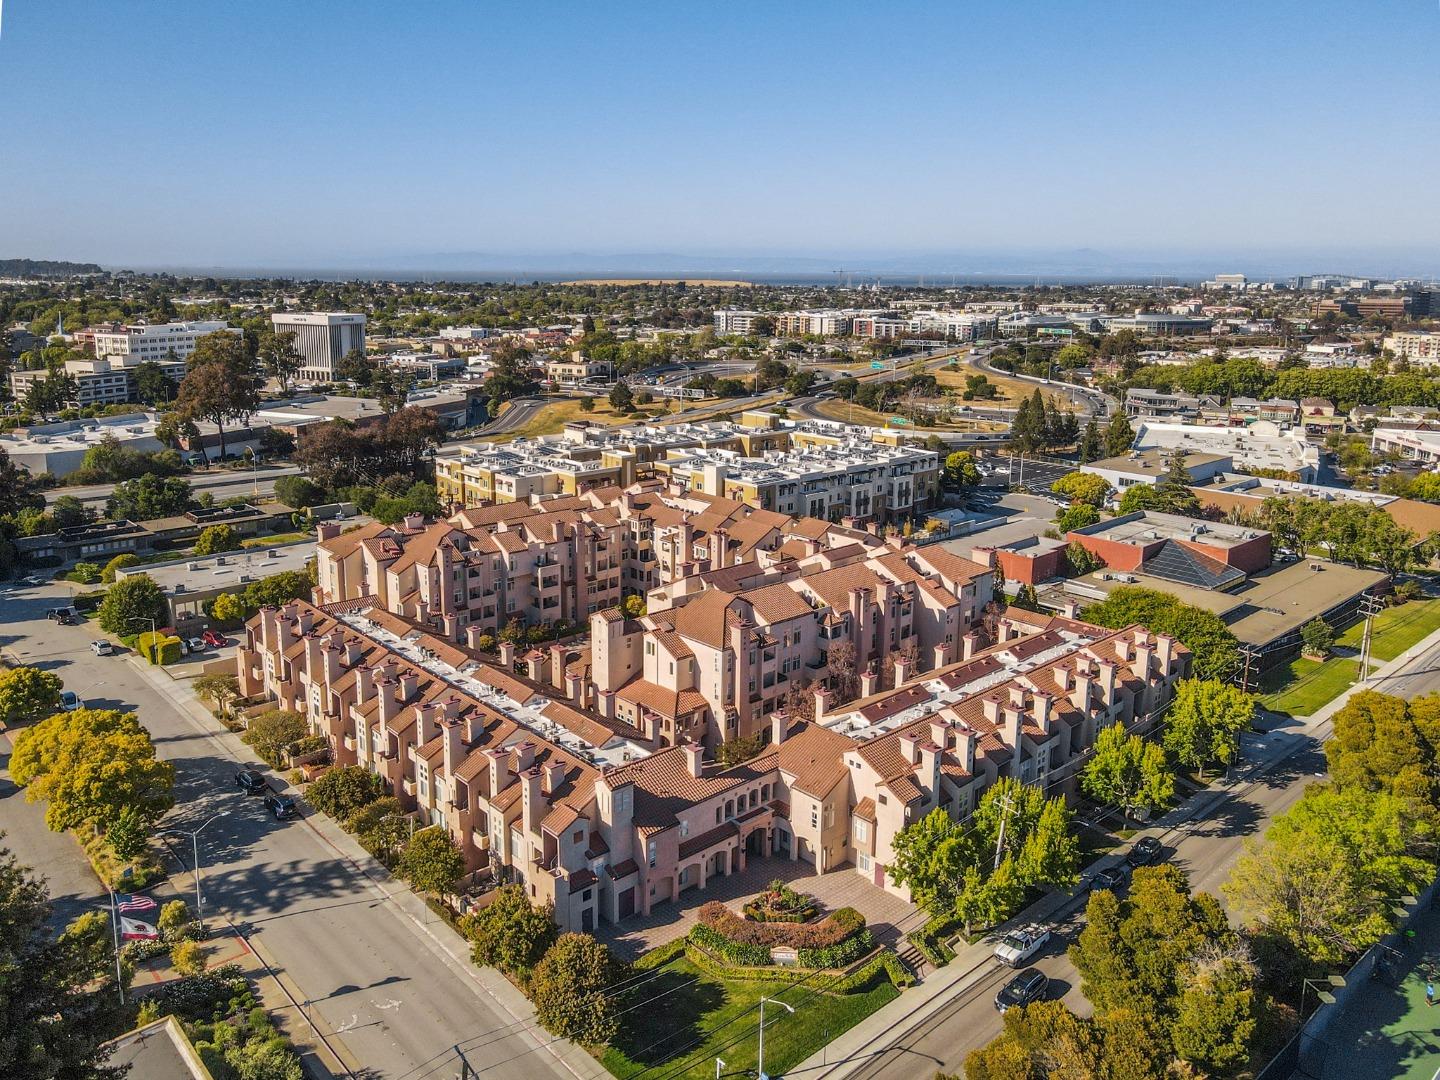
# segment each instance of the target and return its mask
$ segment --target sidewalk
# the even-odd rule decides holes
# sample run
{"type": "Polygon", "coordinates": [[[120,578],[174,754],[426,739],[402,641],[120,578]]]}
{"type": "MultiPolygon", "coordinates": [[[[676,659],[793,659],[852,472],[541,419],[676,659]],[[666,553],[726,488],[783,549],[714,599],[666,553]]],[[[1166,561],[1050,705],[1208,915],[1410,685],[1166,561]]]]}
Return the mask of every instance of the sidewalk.
{"type": "MultiPolygon", "coordinates": [[[[309,829],[355,872],[357,887],[370,889],[395,916],[407,920],[426,940],[439,960],[476,993],[489,998],[512,1022],[533,1024],[532,1040],[578,1080],[596,1080],[610,1076],[597,1060],[577,1044],[553,1039],[535,1024],[533,1007],[518,989],[494,969],[476,967],[469,959],[469,944],[408,887],[397,880],[353,838],[328,817],[312,809],[297,824],[309,829]]],[[[237,735],[223,728],[191,690],[187,681],[174,679],[162,668],[157,668],[134,656],[128,660],[140,668],[145,679],[176,702],[236,764],[253,760],[253,754],[237,735]]],[[[317,1027],[314,1034],[330,1043],[341,1061],[354,1062],[343,1042],[333,1031],[321,1035],[317,1027]]],[[[271,772],[272,782],[292,791],[283,776],[271,772]]],[[[307,1013],[307,1021],[313,1029],[319,1014],[307,1013]]],[[[303,1000],[303,993],[287,990],[296,1002],[303,1000]]]]}
{"type": "MultiPolygon", "coordinates": [[[[897,999],[858,1023],[786,1074],[792,1076],[842,1078],[859,1069],[913,1031],[920,1029],[961,994],[994,970],[993,943],[1012,925],[1034,922],[1047,923],[1083,907],[1089,897],[1052,892],[977,942],[959,949],[951,963],[928,976],[919,986],[904,991],[897,999]]],[[[1144,833],[1165,840],[1168,835],[1209,814],[1215,806],[1254,783],[1259,776],[1303,750],[1314,738],[1323,741],[1330,718],[1362,686],[1356,685],[1310,717],[1274,729],[1257,741],[1264,751],[1233,771],[1223,781],[1195,795],[1154,822],[1144,833]]],[[[1375,676],[1392,674],[1422,653],[1440,643],[1440,630],[1375,672],[1375,676]]],[[[1097,867],[1119,863],[1121,855],[1106,855],[1091,866],[1097,867]]]]}

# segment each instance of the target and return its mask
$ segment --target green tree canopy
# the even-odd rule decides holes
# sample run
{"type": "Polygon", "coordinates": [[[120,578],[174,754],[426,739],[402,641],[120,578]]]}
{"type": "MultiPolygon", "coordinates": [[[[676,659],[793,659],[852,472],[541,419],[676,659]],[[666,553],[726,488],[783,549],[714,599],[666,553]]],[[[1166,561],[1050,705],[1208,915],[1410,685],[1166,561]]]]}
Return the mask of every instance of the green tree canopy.
{"type": "Polygon", "coordinates": [[[1139,586],[1120,586],[1110,592],[1105,601],[1085,609],[1083,617],[1086,621],[1118,630],[1137,623],[1152,632],[1175,637],[1190,649],[1193,655],[1194,674],[1203,678],[1229,677],[1238,660],[1238,646],[1234,633],[1214,614],[1184,603],[1165,593],[1139,586]]]}
{"type": "Polygon", "coordinates": [[[1174,796],[1174,779],[1162,748],[1136,735],[1126,733],[1122,724],[1117,723],[1106,728],[1096,737],[1093,756],[1081,774],[1080,785],[1085,794],[1103,804],[1117,806],[1127,815],[1164,808],[1174,796]]]}
{"type": "Polygon", "coordinates": [[[603,1046],[613,1039],[618,1030],[619,1006],[610,991],[623,975],[622,966],[614,960],[607,946],[589,934],[567,933],[559,937],[535,967],[529,982],[529,990],[538,1021],[551,1034],[589,1046],[603,1046]]]}
{"type": "Polygon", "coordinates": [[[1052,491],[1068,497],[1077,503],[1087,504],[1098,509],[1104,506],[1114,491],[1110,484],[1099,475],[1076,471],[1067,474],[1052,484],[1052,491]]]}
{"type": "Polygon", "coordinates": [[[464,856],[451,836],[444,828],[433,826],[415,833],[404,846],[398,865],[399,874],[416,890],[448,896],[465,870],[464,856]]]}
{"type": "Polygon", "coordinates": [[[1217,680],[1186,679],[1177,684],[1174,699],[1167,715],[1164,739],[1165,748],[1176,760],[1189,767],[1203,770],[1206,765],[1215,762],[1230,764],[1238,757],[1240,735],[1251,726],[1255,713],[1255,697],[1239,688],[1217,680]]]}
{"type": "Polygon", "coordinates": [[[241,547],[240,537],[232,526],[223,523],[208,526],[201,531],[194,546],[194,555],[199,556],[206,556],[236,550],[241,547]]]}
{"type": "Polygon", "coordinates": [[[472,959],[477,965],[495,967],[511,976],[525,978],[535,967],[555,940],[558,932],[549,906],[538,907],[530,902],[521,885],[505,885],[496,890],[491,904],[461,919],[461,930],[472,943],[472,959]]]}
{"type": "Polygon", "coordinates": [[[0,671],[0,721],[9,724],[21,724],[40,719],[58,711],[63,684],[59,677],[50,672],[27,666],[0,671]]]}

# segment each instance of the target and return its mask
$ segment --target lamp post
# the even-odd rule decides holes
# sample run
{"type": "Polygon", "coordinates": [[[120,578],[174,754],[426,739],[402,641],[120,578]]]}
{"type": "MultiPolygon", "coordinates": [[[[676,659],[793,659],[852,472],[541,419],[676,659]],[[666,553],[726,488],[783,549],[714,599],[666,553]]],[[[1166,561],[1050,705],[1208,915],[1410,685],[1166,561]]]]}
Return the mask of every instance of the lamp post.
{"type": "Polygon", "coordinates": [[[189,836],[192,840],[193,872],[195,883],[196,917],[199,924],[202,938],[204,934],[203,909],[200,862],[198,852],[198,834],[221,815],[217,813],[209,818],[194,830],[174,829],[164,831],[159,835],[168,835],[189,836]]]}
{"type": "Polygon", "coordinates": [[[758,1080],[770,1080],[764,1071],[763,1062],[765,1015],[765,1004],[769,1003],[779,1005],[793,1015],[796,1011],[793,1007],[786,1003],[777,999],[770,999],[762,996],[759,1001],[760,1019],[757,1053],[757,1074],[758,1080]]]}
{"type": "Polygon", "coordinates": [[[1316,992],[1318,1001],[1323,1004],[1333,1004],[1336,1000],[1332,990],[1345,986],[1345,980],[1343,976],[1335,975],[1328,975],[1324,981],[1305,978],[1302,984],[1302,994],[1300,1002],[1300,1016],[1303,1024],[1305,998],[1306,992],[1313,987],[1316,992]]]}
{"type": "Polygon", "coordinates": [[[715,1059],[716,1067],[716,1080],[721,1080],[723,1070],[726,1064],[722,1059],[717,1056],[715,1059]]]}

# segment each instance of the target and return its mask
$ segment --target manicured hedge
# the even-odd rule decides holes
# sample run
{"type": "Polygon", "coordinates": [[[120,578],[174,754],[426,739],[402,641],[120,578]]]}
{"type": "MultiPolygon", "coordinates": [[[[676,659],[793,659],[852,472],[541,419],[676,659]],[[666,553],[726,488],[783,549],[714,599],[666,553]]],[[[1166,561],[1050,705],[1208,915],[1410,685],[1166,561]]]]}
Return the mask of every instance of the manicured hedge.
{"type": "Polygon", "coordinates": [[[820,922],[803,924],[749,921],[738,916],[720,901],[709,901],[698,910],[697,917],[701,926],[732,942],[748,945],[763,946],[766,951],[775,946],[803,949],[822,949],[837,945],[865,928],[864,917],[852,907],[839,909],[820,922]]]}
{"type": "Polygon", "coordinates": [[[770,948],[760,944],[737,941],[703,924],[699,924],[692,929],[689,936],[692,941],[734,965],[762,967],[772,964],[770,948]]]}
{"type": "Polygon", "coordinates": [[[797,961],[801,966],[815,968],[842,968],[858,960],[874,949],[875,945],[873,937],[868,930],[861,930],[837,944],[821,948],[801,949],[797,951],[797,961]]]}

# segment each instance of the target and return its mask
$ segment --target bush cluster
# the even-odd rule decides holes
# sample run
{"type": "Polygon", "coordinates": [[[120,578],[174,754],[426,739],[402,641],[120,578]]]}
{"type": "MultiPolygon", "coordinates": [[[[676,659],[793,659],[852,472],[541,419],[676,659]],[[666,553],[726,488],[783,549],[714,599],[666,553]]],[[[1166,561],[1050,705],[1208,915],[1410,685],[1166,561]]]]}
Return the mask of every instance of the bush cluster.
{"type": "Polygon", "coordinates": [[[766,955],[771,947],[792,947],[798,949],[824,949],[837,945],[865,929],[865,918],[854,908],[840,908],[821,922],[801,924],[778,922],[754,922],[740,918],[721,901],[711,901],[701,906],[697,914],[699,925],[734,943],[765,947],[766,955]]]}
{"type": "Polygon", "coordinates": [[[812,919],[816,912],[816,905],[813,897],[799,892],[778,879],[771,883],[766,891],[745,905],[742,910],[745,917],[758,922],[779,922],[802,923],[812,919]]]}
{"type": "Polygon", "coordinates": [[[861,930],[837,944],[821,948],[798,949],[797,960],[801,966],[813,968],[842,968],[860,959],[876,947],[872,934],[867,930],[861,930]]]}

